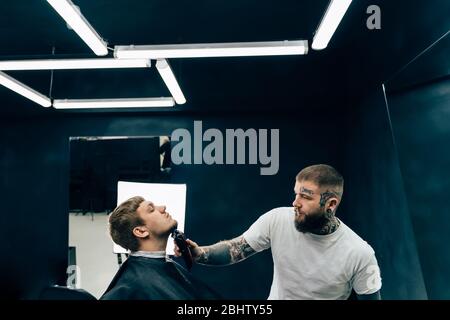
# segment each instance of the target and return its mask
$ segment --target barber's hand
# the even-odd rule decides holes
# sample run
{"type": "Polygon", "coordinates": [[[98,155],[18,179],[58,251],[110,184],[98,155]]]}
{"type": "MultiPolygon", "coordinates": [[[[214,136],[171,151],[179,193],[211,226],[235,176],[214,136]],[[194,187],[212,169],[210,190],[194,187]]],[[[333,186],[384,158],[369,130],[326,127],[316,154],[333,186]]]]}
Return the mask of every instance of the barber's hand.
{"type": "MultiPolygon", "coordinates": [[[[192,241],[189,239],[186,240],[186,241],[190,249],[192,256],[194,260],[203,253],[203,251],[198,245],[198,244],[193,241],[192,241]]],[[[174,242],[174,252],[175,256],[179,257],[181,256],[181,252],[175,241],[174,242]]]]}

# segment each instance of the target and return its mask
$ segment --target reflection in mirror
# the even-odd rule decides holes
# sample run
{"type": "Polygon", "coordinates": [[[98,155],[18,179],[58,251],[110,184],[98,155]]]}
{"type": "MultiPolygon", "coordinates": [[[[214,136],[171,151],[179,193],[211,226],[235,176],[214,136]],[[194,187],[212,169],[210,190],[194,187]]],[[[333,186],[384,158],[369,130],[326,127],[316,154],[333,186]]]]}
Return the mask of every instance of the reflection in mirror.
{"type": "MultiPolygon", "coordinates": [[[[117,205],[137,195],[141,196],[146,200],[150,201],[157,205],[162,205],[166,206],[166,210],[173,219],[177,221],[177,229],[180,231],[184,231],[185,210],[186,202],[186,184],[173,184],[151,183],[142,183],[119,181],[117,188],[117,205]]],[[[129,255],[129,251],[114,243],[113,246],[113,253],[119,254],[118,255],[119,264],[123,263],[121,254],[129,255]]],[[[174,246],[172,241],[168,241],[166,248],[166,253],[172,255],[174,251],[174,246]]]]}
{"type": "Polygon", "coordinates": [[[450,252],[447,247],[450,242],[450,211],[447,201],[450,182],[450,30],[430,44],[427,49],[405,66],[385,83],[386,100],[390,117],[392,130],[395,142],[412,224],[428,299],[450,299],[450,252]]]}
{"type": "Polygon", "coordinates": [[[159,137],[70,137],[70,144],[69,246],[68,286],[82,288],[99,298],[119,268],[118,257],[113,251],[112,241],[108,233],[108,223],[109,213],[117,206],[117,189],[119,181],[147,183],[171,183],[170,137],[166,136],[159,137]]]}

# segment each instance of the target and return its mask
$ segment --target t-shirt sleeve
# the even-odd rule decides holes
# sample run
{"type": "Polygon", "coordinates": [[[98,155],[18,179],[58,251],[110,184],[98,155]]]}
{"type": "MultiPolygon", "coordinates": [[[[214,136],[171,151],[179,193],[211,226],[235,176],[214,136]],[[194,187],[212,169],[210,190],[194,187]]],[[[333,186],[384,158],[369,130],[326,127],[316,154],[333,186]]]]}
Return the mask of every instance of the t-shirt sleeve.
{"type": "Polygon", "coordinates": [[[361,261],[360,266],[357,270],[353,278],[353,288],[358,295],[371,294],[376,292],[381,289],[382,283],[379,267],[373,249],[370,248],[370,252],[365,254],[361,261]]]}
{"type": "Polygon", "coordinates": [[[270,248],[271,244],[271,227],[274,216],[274,210],[271,210],[258,218],[243,235],[243,236],[246,241],[255,251],[259,252],[270,248]]]}

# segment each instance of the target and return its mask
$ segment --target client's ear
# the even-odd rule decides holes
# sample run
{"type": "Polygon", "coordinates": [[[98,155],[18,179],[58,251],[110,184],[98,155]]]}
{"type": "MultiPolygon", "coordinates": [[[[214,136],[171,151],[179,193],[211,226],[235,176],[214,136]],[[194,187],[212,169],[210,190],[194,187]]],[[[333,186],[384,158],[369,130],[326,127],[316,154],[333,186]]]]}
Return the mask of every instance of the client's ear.
{"type": "Polygon", "coordinates": [[[139,238],[144,238],[149,236],[151,234],[146,226],[138,226],[133,229],[133,235],[139,238]]]}

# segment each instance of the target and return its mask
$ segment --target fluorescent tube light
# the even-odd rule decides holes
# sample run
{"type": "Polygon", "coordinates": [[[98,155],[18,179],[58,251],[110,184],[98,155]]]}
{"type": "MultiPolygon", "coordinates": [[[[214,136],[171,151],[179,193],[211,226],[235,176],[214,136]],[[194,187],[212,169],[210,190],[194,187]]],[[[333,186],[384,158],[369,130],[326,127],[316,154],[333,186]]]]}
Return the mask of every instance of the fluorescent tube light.
{"type": "Polygon", "coordinates": [[[331,0],[331,2],[327,9],[325,14],[314,36],[312,44],[312,48],[316,50],[320,50],[326,48],[330,40],[346,12],[352,1],[353,0],[331,0]]]}
{"type": "Polygon", "coordinates": [[[297,41],[256,42],[228,43],[214,43],[192,44],[151,45],[125,46],[115,46],[114,55],[117,58],[135,58],[154,59],[177,58],[219,57],[248,56],[294,55],[299,55],[306,54],[308,50],[308,45],[307,40],[299,40],[297,41]]]}
{"type": "Polygon", "coordinates": [[[95,54],[100,56],[107,55],[108,53],[106,42],[104,42],[94,29],[85,18],[79,11],[77,7],[69,0],[46,0],[67,23],[82,39],[94,52],[95,54]]]}
{"type": "Polygon", "coordinates": [[[150,67],[150,60],[144,59],[120,59],[108,58],[104,59],[100,58],[101,59],[65,59],[31,60],[22,60],[0,61],[0,70],[6,71],[9,70],[46,70],[69,69],[92,69],[115,68],[141,68],[150,67]]]}
{"type": "Polygon", "coordinates": [[[177,104],[185,104],[186,100],[177,81],[167,60],[165,59],[159,59],[156,63],[156,67],[174,99],[177,104]]]}
{"type": "Polygon", "coordinates": [[[130,108],[153,107],[171,107],[175,105],[173,98],[161,97],[163,98],[136,98],[114,99],[73,99],[53,100],[53,107],[57,109],[72,109],[95,108],[130,108]]]}
{"type": "Polygon", "coordinates": [[[51,100],[47,97],[31,88],[15,79],[4,73],[0,71],[0,84],[21,95],[35,102],[44,107],[51,107],[51,100]]]}

